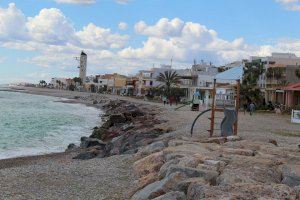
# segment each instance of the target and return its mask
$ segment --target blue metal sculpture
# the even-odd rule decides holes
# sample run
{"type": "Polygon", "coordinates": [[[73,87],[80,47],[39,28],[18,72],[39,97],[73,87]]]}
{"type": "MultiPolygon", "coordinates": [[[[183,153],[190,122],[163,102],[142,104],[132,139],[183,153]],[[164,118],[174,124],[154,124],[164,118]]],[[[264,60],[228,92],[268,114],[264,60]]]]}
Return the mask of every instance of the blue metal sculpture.
{"type": "Polygon", "coordinates": [[[237,114],[236,110],[232,109],[226,109],[225,107],[224,111],[224,115],[225,115],[221,123],[221,136],[225,137],[230,136],[234,134],[234,125],[237,121],[237,114]]]}

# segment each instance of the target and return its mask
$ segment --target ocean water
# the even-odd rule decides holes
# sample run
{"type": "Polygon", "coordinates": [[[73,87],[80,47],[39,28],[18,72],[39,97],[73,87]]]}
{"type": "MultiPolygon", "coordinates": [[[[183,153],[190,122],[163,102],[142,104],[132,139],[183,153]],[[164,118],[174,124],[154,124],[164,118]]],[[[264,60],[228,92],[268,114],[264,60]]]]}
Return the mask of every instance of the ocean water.
{"type": "Polygon", "coordinates": [[[80,137],[90,135],[93,127],[99,124],[99,115],[100,111],[95,108],[86,106],[81,104],[72,104],[56,102],[62,100],[60,98],[36,95],[27,94],[3,91],[0,91],[0,159],[32,155],[36,155],[57,152],[63,152],[70,143],[80,144],[80,137]]]}

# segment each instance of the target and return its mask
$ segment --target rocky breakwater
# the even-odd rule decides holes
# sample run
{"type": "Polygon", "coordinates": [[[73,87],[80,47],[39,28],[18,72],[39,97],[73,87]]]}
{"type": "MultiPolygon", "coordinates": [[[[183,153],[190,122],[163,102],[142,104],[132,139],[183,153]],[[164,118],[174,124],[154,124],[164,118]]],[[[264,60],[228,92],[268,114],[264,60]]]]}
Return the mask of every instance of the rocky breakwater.
{"type": "Polygon", "coordinates": [[[298,147],[292,148],[286,148],[275,145],[269,142],[256,142],[245,140],[237,136],[231,136],[226,138],[209,138],[205,140],[198,141],[185,137],[176,138],[172,137],[160,137],[161,141],[155,142],[140,150],[136,155],[136,161],[134,164],[134,170],[138,178],[135,182],[135,186],[130,192],[131,200],[146,200],[150,199],[159,200],[184,200],[213,199],[292,199],[299,199],[300,175],[299,169],[300,157],[298,147]]]}
{"type": "Polygon", "coordinates": [[[169,132],[171,130],[166,125],[164,120],[158,118],[157,113],[159,112],[159,108],[152,107],[141,104],[139,105],[120,100],[115,100],[104,104],[101,107],[105,114],[101,116],[103,124],[99,127],[95,127],[90,137],[82,137],[80,147],[76,147],[74,144],[70,144],[67,151],[74,150],[78,150],[81,152],[73,159],[90,159],[98,157],[105,157],[122,154],[134,154],[144,147],[156,141],[159,136],[163,133],[169,132]]]}

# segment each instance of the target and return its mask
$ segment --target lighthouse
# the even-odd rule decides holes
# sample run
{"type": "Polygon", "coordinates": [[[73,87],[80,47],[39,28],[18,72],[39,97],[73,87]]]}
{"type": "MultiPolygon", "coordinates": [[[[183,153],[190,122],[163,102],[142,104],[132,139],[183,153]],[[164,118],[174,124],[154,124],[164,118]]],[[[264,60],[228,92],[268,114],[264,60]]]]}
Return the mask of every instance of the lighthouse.
{"type": "Polygon", "coordinates": [[[83,84],[85,84],[86,80],[86,76],[87,60],[87,54],[83,51],[82,50],[80,57],[79,75],[79,76],[81,79],[83,84]]]}

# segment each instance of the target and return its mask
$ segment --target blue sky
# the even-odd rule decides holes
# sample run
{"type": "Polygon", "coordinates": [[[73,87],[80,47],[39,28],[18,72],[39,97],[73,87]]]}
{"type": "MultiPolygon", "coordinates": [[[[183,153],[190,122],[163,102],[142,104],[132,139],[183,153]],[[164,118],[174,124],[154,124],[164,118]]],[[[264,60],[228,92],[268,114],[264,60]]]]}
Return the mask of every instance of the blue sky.
{"type": "Polygon", "coordinates": [[[41,79],[48,81],[52,77],[73,77],[77,76],[76,62],[74,58],[84,49],[88,54],[88,74],[117,72],[125,74],[134,74],[137,70],[150,67],[169,62],[173,57],[175,67],[187,67],[194,61],[192,59],[210,61],[218,65],[245,58],[251,55],[268,55],[272,52],[293,52],[300,56],[300,3],[296,0],[154,0],[16,0],[12,1],[2,0],[0,4],[0,83],[23,81],[35,82],[41,79]]]}

